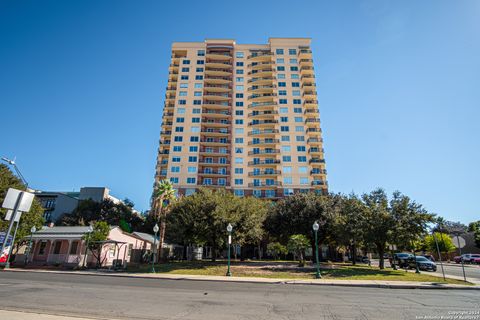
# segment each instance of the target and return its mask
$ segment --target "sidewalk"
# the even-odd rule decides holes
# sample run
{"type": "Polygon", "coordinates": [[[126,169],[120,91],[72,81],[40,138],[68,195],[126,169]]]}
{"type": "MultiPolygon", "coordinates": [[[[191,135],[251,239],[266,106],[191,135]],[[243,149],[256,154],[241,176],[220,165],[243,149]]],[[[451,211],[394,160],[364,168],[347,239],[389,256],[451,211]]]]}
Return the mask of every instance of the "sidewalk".
{"type": "Polygon", "coordinates": [[[93,270],[85,271],[64,271],[60,270],[22,269],[9,269],[2,272],[39,272],[46,273],[69,274],[81,275],[102,276],[153,279],[176,280],[211,281],[247,283],[269,283],[267,284],[308,285],[341,286],[352,287],[386,288],[397,289],[449,289],[472,290],[480,290],[480,284],[466,286],[454,284],[450,284],[425,282],[390,281],[368,280],[348,280],[326,279],[307,279],[303,280],[297,279],[279,279],[252,277],[240,277],[189,275],[168,274],[156,273],[137,273],[119,272],[97,271],[93,270]]]}

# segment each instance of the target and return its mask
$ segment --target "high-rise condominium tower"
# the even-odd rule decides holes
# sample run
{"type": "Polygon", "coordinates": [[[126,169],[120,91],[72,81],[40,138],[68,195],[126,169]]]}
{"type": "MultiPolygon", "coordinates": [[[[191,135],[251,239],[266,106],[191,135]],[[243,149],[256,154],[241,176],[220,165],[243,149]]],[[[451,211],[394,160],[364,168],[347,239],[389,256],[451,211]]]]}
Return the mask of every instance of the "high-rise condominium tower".
{"type": "Polygon", "coordinates": [[[209,39],[204,42],[173,42],[156,169],[155,182],[168,177],[180,194],[190,194],[202,186],[214,188],[226,188],[238,195],[252,195],[264,198],[278,198],[298,192],[314,191],[322,193],[327,192],[325,163],[310,39],[306,38],[270,38],[268,44],[238,44],[233,40],[209,39]]]}

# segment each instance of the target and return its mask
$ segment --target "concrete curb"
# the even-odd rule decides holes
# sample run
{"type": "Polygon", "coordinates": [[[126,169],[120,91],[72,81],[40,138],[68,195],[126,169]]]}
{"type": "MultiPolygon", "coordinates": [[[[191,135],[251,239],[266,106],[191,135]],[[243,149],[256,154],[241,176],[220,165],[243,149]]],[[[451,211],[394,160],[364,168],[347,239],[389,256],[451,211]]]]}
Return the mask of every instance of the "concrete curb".
{"type": "Polygon", "coordinates": [[[423,282],[391,281],[363,280],[304,280],[282,279],[259,278],[237,277],[215,276],[185,275],[149,274],[113,273],[105,272],[50,270],[28,269],[4,269],[3,272],[19,272],[63,274],[74,275],[85,275],[147,279],[170,280],[210,281],[219,282],[250,283],[267,284],[302,285],[334,286],[351,287],[379,288],[400,289],[433,289],[466,290],[480,290],[480,285],[467,286],[450,284],[423,282]]]}

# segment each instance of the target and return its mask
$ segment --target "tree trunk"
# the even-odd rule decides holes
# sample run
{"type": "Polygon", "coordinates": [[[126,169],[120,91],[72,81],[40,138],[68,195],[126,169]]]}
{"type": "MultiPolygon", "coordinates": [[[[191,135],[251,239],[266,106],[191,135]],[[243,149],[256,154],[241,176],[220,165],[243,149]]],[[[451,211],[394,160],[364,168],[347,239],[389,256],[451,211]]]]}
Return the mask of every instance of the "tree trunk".
{"type": "Polygon", "coordinates": [[[216,261],[217,243],[216,238],[215,236],[212,240],[212,256],[211,261],[214,262],[216,261]]]}
{"type": "Polygon", "coordinates": [[[158,255],[157,253],[158,261],[164,260],[163,259],[163,248],[165,235],[166,229],[166,223],[164,215],[163,217],[163,213],[162,211],[162,215],[160,218],[160,233],[158,245],[158,255]]]}
{"type": "Polygon", "coordinates": [[[379,256],[379,267],[380,269],[384,269],[384,259],[385,247],[386,246],[377,244],[377,249],[379,256]]]}
{"type": "Polygon", "coordinates": [[[246,255],[246,247],[244,244],[242,247],[241,245],[240,256],[240,261],[245,261],[246,255]]]}
{"type": "Polygon", "coordinates": [[[356,244],[354,240],[351,247],[352,253],[352,265],[356,265],[357,256],[356,249],[356,244]]]}

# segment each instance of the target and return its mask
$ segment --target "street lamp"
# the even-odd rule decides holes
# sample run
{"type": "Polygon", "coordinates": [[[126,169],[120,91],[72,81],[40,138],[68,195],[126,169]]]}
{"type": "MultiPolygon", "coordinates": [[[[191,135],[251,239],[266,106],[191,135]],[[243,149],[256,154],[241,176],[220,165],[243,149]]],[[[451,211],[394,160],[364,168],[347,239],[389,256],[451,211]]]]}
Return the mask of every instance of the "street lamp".
{"type": "Polygon", "coordinates": [[[153,273],[157,272],[155,270],[155,260],[156,246],[156,242],[157,234],[159,230],[159,228],[158,224],[155,224],[154,228],[153,226],[154,235],[154,239],[152,251],[152,267],[151,272],[153,273]]]}
{"type": "Polygon", "coordinates": [[[84,258],[83,262],[83,266],[81,267],[85,268],[86,262],[88,251],[89,241],[90,235],[93,231],[93,227],[90,225],[87,230],[87,240],[85,250],[84,258]]]}
{"type": "Polygon", "coordinates": [[[36,227],[34,226],[32,226],[30,230],[31,232],[30,236],[28,250],[25,259],[25,267],[28,263],[28,261],[30,253],[32,249],[32,239],[33,235],[36,231],[36,227]]]}
{"type": "Polygon", "coordinates": [[[315,237],[315,246],[316,264],[316,271],[315,278],[320,279],[321,277],[321,276],[319,268],[319,264],[318,249],[318,239],[317,235],[319,228],[319,224],[315,221],[312,227],[314,231],[315,237]]]}
{"type": "Polygon", "coordinates": [[[229,223],[227,227],[228,237],[228,249],[227,253],[228,265],[226,276],[232,276],[230,269],[230,255],[231,237],[231,233],[233,229],[232,225],[229,223]]]}

